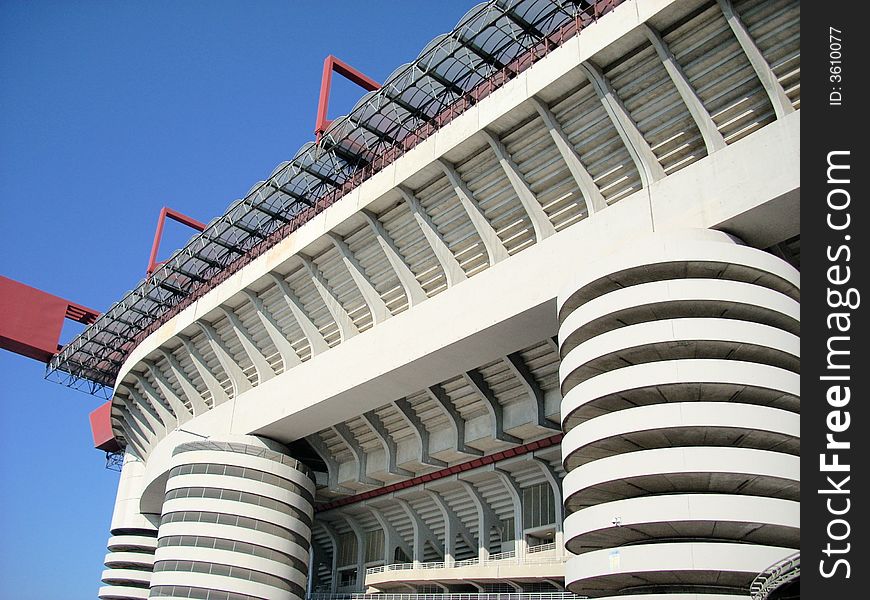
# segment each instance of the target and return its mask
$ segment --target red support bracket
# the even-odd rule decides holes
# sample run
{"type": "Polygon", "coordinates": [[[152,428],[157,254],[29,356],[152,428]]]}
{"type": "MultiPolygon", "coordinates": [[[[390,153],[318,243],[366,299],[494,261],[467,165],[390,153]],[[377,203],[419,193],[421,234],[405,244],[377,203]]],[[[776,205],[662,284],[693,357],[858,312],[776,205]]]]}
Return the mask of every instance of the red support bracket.
{"type": "Polygon", "coordinates": [[[111,415],[112,401],[107,401],[98,408],[90,413],[89,417],[90,421],[92,434],[95,448],[109,452],[117,452],[122,448],[115,437],[111,420],[111,415]]]}
{"type": "Polygon", "coordinates": [[[368,91],[380,89],[381,85],[356,69],[332,55],[328,55],[324,62],[315,129],[316,140],[319,141],[322,135],[332,122],[327,117],[332,74],[335,72],[368,91]]]}
{"type": "Polygon", "coordinates": [[[101,313],[0,275],[0,348],[46,363],[57,353],[64,319],[68,319],[87,325],[92,324],[101,313]]]}
{"type": "Polygon", "coordinates": [[[164,224],[167,218],[168,218],[201,232],[205,230],[206,225],[171,208],[164,206],[161,210],[159,216],[146,272],[146,276],[150,276],[161,263],[157,262],[157,258],[163,231],[164,224]]]}

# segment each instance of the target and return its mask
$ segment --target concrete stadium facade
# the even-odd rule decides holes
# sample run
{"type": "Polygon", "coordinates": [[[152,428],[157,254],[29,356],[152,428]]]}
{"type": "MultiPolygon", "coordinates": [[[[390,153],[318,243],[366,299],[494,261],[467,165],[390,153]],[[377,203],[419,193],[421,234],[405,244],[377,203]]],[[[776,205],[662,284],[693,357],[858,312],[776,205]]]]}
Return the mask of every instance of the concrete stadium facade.
{"type": "Polygon", "coordinates": [[[799,4],[795,1],[630,0],[619,4],[166,322],[134,348],[119,372],[112,397],[112,427],[126,449],[99,598],[277,599],[367,594],[390,600],[398,594],[479,594],[480,599],[588,597],[707,599],[746,597],[755,576],[795,553],[799,544],[799,195],[800,83],[799,4]]]}

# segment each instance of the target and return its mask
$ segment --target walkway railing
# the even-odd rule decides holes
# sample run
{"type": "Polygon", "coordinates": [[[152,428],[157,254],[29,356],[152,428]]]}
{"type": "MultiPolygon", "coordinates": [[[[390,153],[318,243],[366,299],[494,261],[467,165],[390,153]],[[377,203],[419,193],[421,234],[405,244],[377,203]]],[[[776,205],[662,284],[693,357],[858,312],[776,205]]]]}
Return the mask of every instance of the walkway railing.
{"type": "MultiPolygon", "coordinates": [[[[458,561],[445,561],[422,563],[398,563],[368,568],[365,575],[395,571],[461,568],[471,566],[486,566],[491,565],[506,566],[558,564],[565,562],[567,556],[563,555],[540,556],[546,551],[538,546],[534,552],[529,548],[533,555],[517,556],[514,551],[510,551],[491,555],[485,559],[475,558],[458,561]]],[[[546,550],[555,550],[555,544],[548,544],[546,550]]]]}
{"type": "Polygon", "coordinates": [[[308,600],[576,600],[587,597],[567,592],[522,592],[520,593],[456,593],[428,594],[424,593],[416,594],[410,593],[400,594],[396,593],[368,594],[363,593],[343,594],[313,593],[308,596],[308,600]]]}

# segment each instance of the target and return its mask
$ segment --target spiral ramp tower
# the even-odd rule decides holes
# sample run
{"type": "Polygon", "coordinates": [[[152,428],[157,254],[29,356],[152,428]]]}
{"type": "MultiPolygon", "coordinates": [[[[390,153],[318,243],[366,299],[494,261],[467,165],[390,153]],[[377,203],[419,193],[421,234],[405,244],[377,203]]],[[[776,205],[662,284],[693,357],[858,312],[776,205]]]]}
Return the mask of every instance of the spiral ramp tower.
{"type": "Polygon", "coordinates": [[[124,460],[107,547],[108,551],[104,559],[105,569],[102,574],[102,586],[99,590],[99,600],[138,600],[148,598],[158,534],[159,515],[144,515],[140,513],[138,505],[139,495],[138,490],[144,471],[144,463],[130,453],[126,453],[124,460]]]}
{"type": "Polygon", "coordinates": [[[313,507],[314,483],[304,465],[289,457],[279,445],[248,436],[243,440],[224,441],[214,440],[190,442],[176,446],[167,484],[150,593],[150,598],[195,598],[202,591],[221,590],[229,597],[251,597],[287,600],[305,598],[313,507]]]}
{"type": "Polygon", "coordinates": [[[770,564],[794,552],[799,545],[799,276],[795,269],[777,257],[746,246],[718,231],[662,233],[595,267],[576,279],[559,297],[563,446],[566,549],[574,555],[566,563],[566,586],[574,592],[595,597],[620,596],[729,598],[744,594],[754,577],[770,564]]]}

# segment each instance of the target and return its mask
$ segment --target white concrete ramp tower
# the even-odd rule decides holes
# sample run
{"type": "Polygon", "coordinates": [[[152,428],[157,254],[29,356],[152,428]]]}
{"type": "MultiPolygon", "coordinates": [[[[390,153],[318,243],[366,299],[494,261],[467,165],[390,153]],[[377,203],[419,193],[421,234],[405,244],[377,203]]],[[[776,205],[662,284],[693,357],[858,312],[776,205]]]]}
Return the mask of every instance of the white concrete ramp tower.
{"type": "Polygon", "coordinates": [[[142,480],[145,469],[144,462],[128,451],[125,456],[118,488],[105,561],[106,568],[102,574],[102,586],[99,591],[99,599],[104,600],[136,600],[148,597],[158,533],[159,515],[141,515],[139,508],[142,480]]]}
{"type": "Polygon", "coordinates": [[[757,572],[799,548],[799,275],[793,267],[771,254],[742,245],[723,233],[710,231],[680,231],[629,244],[625,251],[587,270],[559,296],[563,446],[566,549],[575,555],[566,564],[566,587],[576,593],[593,597],[619,596],[688,598],[701,593],[706,600],[743,595],[757,572]]]}
{"type": "Polygon", "coordinates": [[[313,510],[314,483],[305,466],[288,456],[280,445],[251,435],[221,441],[213,439],[184,443],[175,448],[168,478],[149,598],[223,598],[235,600],[266,598],[278,600],[303,599],[306,591],[313,510]]]}

